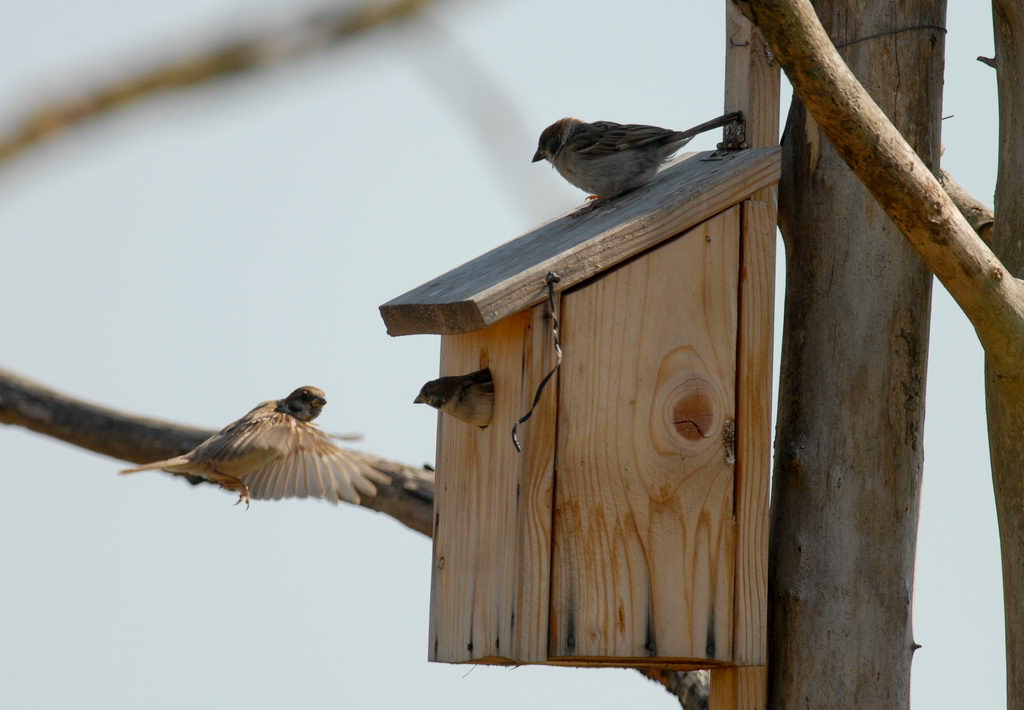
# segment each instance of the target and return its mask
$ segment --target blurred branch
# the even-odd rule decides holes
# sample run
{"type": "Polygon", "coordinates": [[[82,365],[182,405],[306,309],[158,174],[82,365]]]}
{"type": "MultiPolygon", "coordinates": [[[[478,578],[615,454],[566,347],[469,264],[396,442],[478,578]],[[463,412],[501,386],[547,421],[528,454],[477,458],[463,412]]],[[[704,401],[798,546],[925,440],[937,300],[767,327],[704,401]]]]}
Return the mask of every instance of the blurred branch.
{"type": "MultiPolygon", "coordinates": [[[[119,459],[139,463],[170,458],[188,451],[216,432],[126,414],[69,397],[0,368],[0,423],[17,425],[89,450],[119,459]]],[[[386,476],[391,483],[379,487],[377,496],[364,498],[360,505],[391,516],[408,527],[429,536],[432,532],[434,473],[381,458],[362,452],[350,452],[386,476]]]]}
{"type": "Polygon", "coordinates": [[[501,193],[517,211],[536,221],[544,221],[566,209],[564,196],[551,190],[541,181],[534,179],[524,180],[519,165],[528,170],[531,166],[523,156],[528,151],[532,153],[537,134],[527,125],[520,112],[520,102],[515,101],[504,87],[500,76],[490,72],[474,51],[464,45],[456,32],[452,31],[432,13],[423,13],[410,44],[416,59],[407,64],[438,96],[444,107],[463,122],[465,138],[475,137],[479,148],[479,156],[490,163],[486,172],[497,185],[501,193]]]}
{"type": "Polygon", "coordinates": [[[956,206],[971,226],[986,243],[991,243],[991,236],[994,219],[993,211],[972,196],[944,170],[940,170],[939,181],[956,206]]]}
{"type": "Polygon", "coordinates": [[[89,90],[83,95],[53,102],[31,111],[7,133],[0,134],[0,164],[7,162],[20,153],[78,124],[159,92],[197,85],[216,79],[258,70],[332,47],[368,30],[415,16],[431,0],[397,0],[384,4],[370,0],[357,8],[346,7],[320,9],[296,20],[290,20],[251,36],[233,38],[175,59],[143,69],[135,74],[89,90]]]}

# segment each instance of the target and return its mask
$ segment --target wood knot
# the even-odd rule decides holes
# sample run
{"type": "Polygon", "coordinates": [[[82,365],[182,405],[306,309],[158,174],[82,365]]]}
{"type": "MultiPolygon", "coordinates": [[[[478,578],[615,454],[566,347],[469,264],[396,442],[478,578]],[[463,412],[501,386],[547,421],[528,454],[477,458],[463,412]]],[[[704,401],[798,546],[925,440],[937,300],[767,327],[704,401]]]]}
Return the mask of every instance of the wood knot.
{"type": "Polygon", "coordinates": [[[681,393],[672,405],[672,423],[676,431],[685,438],[691,440],[705,439],[715,422],[715,407],[709,393],[698,391],[681,393]]]}
{"type": "Polygon", "coordinates": [[[698,375],[686,378],[666,393],[662,407],[663,427],[674,441],[676,451],[691,455],[705,448],[713,440],[719,437],[723,422],[723,407],[719,390],[711,381],[698,375]]]}
{"type": "Polygon", "coordinates": [[[727,412],[731,411],[731,404],[727,401],[718,377],[710,370],[692,347],[688,346],[668,353],[661,361],[651,403],[650,418],[651,441],[657,451],[664,455],[690,457],[710,451],[719,442],[727,412]]]}

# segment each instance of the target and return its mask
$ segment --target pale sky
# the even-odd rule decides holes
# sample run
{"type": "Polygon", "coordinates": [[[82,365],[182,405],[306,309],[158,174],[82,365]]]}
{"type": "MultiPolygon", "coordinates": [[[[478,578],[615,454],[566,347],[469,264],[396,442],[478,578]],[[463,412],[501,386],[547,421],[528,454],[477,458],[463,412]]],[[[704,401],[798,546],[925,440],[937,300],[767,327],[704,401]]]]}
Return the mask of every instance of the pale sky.
{"type": "MultiPolygon", "coordinates": [[[[376,306],[580,203],[584,197],[545,165],[529,163],[540,129],[563,115],[685,128],[722,112],[723,9],[721,3],[619,2],[437,2],[426,25],[377,33],[324,54],[251,77],[157,98],[61,137],[0,170],[0,240],[3,246],[1,365],[73,395],[131,412],[212,428],[223,426],[258,403],[309,383],[327,390],[323,429],[364,433],[364,450],[413,465],[434,460],[435,413],[410,403],[422,382],[437,375],[437,336],[388,337],[376,306]]],[[[367,708],[678,707],[674,698],[632,671],[469,667],[426,663],[430,541],[380,514],[316,501],[255,502],[248,512],[232,506],[233,495],[154,474],[117,477],[120,462],[9,426],[0,430],[4,495],[0,500],[0,708],[367,708]]],[[[998,549],[985,434],[981,353],[969,323],[937,284],[928,374],[925,474],[915,598],[914,708],[998,707],[1004,703],[1002,608],[998,549]]],[[[294,7],[284,0],[64,1],[8,2],[0,32],[0,126],[24,106],[294,7]]],[[[974,57],[992,54],[990,17],[975,2],[951,1],[948,22],[943,165],[975,196],[991,205],[996,159],[995,74],[974,57]]],[[[708,134],[691,145],[706,150],[716,139],[708,134]]]]}

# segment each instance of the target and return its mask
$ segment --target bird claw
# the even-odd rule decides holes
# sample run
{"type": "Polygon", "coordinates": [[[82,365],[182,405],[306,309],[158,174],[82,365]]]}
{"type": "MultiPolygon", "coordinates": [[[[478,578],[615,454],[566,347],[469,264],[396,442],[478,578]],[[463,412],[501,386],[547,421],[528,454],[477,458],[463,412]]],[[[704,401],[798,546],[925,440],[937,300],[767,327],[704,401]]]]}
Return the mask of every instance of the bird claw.
{"type": "Polygon", "coordinates": [[[244,501],[246,506],[246,510],[248,510],[250,506],[250,498],[247,486],[242,486],[244,487],[240,490],[238,499],[235,504],[236,506],[244,501]]]}
{"type": "Polygon", "coordinates": [[[597,196],[587,196],[585,203],[572,213],[571,212],[570,217],[579,217],[589,213],[599,206],[604,204],[603,200],[597,196]]]}

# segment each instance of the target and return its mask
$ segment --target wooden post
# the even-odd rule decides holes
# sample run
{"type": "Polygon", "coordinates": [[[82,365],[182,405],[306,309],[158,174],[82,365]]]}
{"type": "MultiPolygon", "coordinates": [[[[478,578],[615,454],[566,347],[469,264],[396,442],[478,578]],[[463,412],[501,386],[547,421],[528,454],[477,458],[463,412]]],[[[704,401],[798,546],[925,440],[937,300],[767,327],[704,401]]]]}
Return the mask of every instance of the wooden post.
{"type": "MultiPolygon", "coordinates": [[[[746,147],[751,148],[774,146],[778,144],[779,134],[780,72],[769,47],[761,35],[745,17],[733,2],[726,2],[726,31],[725,112],[742,111],[746,124],[746,147]]],[[[777,192],[773,186],[765,190],[777,192]]]]}
{"type": "MultiPolygon", "coordinates": [[[[773,303],[761,294],[773,292],[777,214],[777,188],[771,185],[756,192],[743,206],[739,311],[736,492],[737,510],[749,513],[736,520],[737,551],[734,656],[737,663],[751,663],[750,667],[711,670],[710,706],[714,710],[760,710],[766,706],[766,665],[768,507],[771,428],[771,352],[773,344],[773,303]]],[[[725,111],[743,111],[747,147],[775,146],[778,142],[780,86],[780,71],[765,40],[732,2],[726,2],[726,34],[725,111]]]]}

